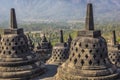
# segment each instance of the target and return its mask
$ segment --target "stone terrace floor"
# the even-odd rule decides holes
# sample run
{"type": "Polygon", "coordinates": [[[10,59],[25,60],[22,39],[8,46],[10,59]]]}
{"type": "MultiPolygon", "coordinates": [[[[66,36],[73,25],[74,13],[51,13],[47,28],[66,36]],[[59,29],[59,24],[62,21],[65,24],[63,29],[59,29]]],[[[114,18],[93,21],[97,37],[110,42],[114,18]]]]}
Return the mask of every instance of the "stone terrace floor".
{"type": "MultiPolygon", "coordinates": [[[[56,75],[58,66],[56,65],[48,65],[50,64],[46,65],[46,72],[42,75],[40,77],[33,79],[30,80],[55,80],[54,77],[56,75]]],[[[120,72],[120,69],[117,70],[120,72]]],[[[119,78],[118,80],[120,80],[119,78]]]]}
{"type": "Polygon", "coordinates": [[[54,77],[57,72],[58,65],[57,67],[57,65],[53,65],[49,64],[51,65],[46,65],[46,72],[44,74],[37,78],[31,80],[55,80],[54,77]]]}

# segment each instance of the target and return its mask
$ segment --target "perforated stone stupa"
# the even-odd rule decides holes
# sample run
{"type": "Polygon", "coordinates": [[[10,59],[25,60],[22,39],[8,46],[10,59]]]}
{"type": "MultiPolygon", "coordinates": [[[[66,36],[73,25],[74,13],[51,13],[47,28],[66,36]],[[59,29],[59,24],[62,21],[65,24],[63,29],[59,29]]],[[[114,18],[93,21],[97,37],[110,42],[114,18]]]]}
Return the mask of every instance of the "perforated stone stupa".
{"type": "Polygon", "coordinates": [[[28,43],[27,45],[28,40],[24,33],[23,29],[21,28],[17,28],[17,25],[15,11],[13,7],[11,10],[11,12],[10,29],[4,29],[2,34],[1,36],[0,45],[1,43],[0,48],[0,80],[28,80],[36,76],[40,75],[44,73],[44,65],[38,60],[37,56],[34,55],[28,47],[28,43]]]}
{"type": "Polygon", "coordinates": [[[112,43],[113,44],[109,45],[108,46],[109,53],[108,54],[110,61],[118,67],[120,67],[120,44],[117,44],[116,39],[116,35],[115,30],[111,33],[113,33],[112,42],[112,43]]]}
{"type": "Polygon", "coordinates": [[[70,54],[69,59],[58,68],[58,71],[56,75],[56,80],[116,80],[118,76],[117,70],[116,67],[112,65],[108,58],[107,44],[105,40],[101,35],[101,32],[99,30],[95,31],[94,28],[93,12],[92,5],[91,3],[88,3],[87,8],[86,25],[86,30],[80,31],[78,33],[78,37],[72,41],[70,52],[70,54]]]}
{"type": "Polygon", "coordinates": [[[40,56],[41,59],[45,61],[49,59],[51,55],[52,51],[52,45],[50,41],[48,42],[47,38],[46,37],[44,33],[44,36],[43,36],[40,44],[38,41],[37,47],[36,45],[35,52],[36,52],[38,56],[40,56]]]}
{"type": "Polygon", "coordinates": [[[66,58],[67,60],[69,55],[68,52],[68,48],[67,43],[64,42],[63,36],[63,32],[64,31],[60,30],[60,43],[57,43],[53,48],[51,57],[47,62],[47,63],[52,64],[57,64],[57,65],[61,64],[66,61],[66,58]]]}

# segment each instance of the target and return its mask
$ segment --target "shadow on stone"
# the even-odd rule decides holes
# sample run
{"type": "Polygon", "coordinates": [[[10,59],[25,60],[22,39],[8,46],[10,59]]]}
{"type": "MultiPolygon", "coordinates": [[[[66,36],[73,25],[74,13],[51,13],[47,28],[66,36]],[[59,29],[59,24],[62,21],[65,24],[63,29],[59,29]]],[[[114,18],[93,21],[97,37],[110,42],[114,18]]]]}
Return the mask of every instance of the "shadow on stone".
{"type": "Polygon", "coordinates": [[[33,80],[52,80],[55,75],[56,75],[57,71],[58,65],[50,64],[46,64],[46,70],[45,74],[41,75],[41,76],[33,80]]]}

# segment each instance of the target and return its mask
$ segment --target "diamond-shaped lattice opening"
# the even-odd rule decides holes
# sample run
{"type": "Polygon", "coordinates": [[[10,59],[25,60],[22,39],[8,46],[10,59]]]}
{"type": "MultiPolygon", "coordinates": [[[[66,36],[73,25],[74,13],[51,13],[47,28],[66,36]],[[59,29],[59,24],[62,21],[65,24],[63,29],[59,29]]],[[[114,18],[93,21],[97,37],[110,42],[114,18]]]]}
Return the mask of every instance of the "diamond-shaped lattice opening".
{"type": "Polygon", "coordinates": [[[110,56],[111,59],[114,57],[110,56]]]}
{"type": "Polygon", "coordinates": [[[57,57],[60,57],[60,55],[59,53],[57,57]]]}
{"type": "Polygon", "coordinates": [[[63,55],[63,59],[66,59],[65,55],[64,57],[63,55]]]}
{"type": "Polygon", "coordinates": [[[115,59],[111,60],[114,62],[115,62],[115,59]]]}
{"type": "Polygon", "coordinates": [[[6,51],[8,48],[9,47],[6,47],[6,51]]]}
{"type": "Polygon", "coordinates": [[[8,51],[9,56],[11,53],[11,51],[8,51]]]}
{"type": "Polygon", "coordinates": [[[8,42],[9,42],[9,39],[5,40],[8,42]]]}
{"type": "Polygon", "coordinates": [[[90,59],[89,64],[90,65],[92,65],[92,61],[90,59]]]}
{"type": "Polygon", "coordinates": [[[85,52],[83,48],[81,51],[83,54],[85,52]]]}
{"type": "Polygon", "coordinates": [[[89,50],[90,53],[92,53],[92,50],[89,50]]]}
{"type": "Polygon", "coordinates": [[[19,52],[15,51],[15,55],[16,54],[19,52]]]}
{"type": "Polygon", "coordinates": [[[60,55],[63,57],[66,55],[62,54],[60,55]]]}
{"type": "Polygon", "coordinates": [[[59,54],[62,54],[62,52],[61,50],[59,54]]]}
{"type": "Polygon", "coordinates": [[[59,59],[62,59],[60,56],[59,59]]]}
{"type": "Polygon", "coordinates": [[[15,47],[12,47],[13,50],[15,50],[15,47]]]}
{"type": "Polygon", "coordinates": [[[113,56],[115,56],[115,53],[113,53],[113,56]]]}
{"type": "Polygon", "coordinates": [[[70,49],[73,50],[73,47],[70,49]]]}
{"type": "Polygon", "coordinates": [[[53,54],[53,56],[56,56],[56,54],[53,54]]]}
{"type": "Polygon", "coordinates": [[[52,53],[55,53],[55,50],[53,50],[52,53]]]}
{"type": "Polygon", "coordinates": [[[84,65],[84,60],[81,60],[81,65],[84,65]]]}
{"type": "Polygon", "coordinates": [[[75,41],[74,46],[76,46],[76,42],[75,41]]]}
{"type": "Polygon", "coordinates": [[[76,52],[78,52],[78,48],[76,48],[76,52]]]}
{"type": "Polygon", "coordinates": [[[57,60],[59,58],[56,57],[55,59],[57,60]]]}
{"type": "Polygon", "coordinates": [[[79,59],[81,56],[79,53],[78,55],[79,59]]]}
{"type": "Polygon", "coordinates": [[[118,57],[116,54],[115,58],[117,59],[118,57]]]}
{"type": "Polygon", "coordinates": [[[3,54],[5,54],[5,51],[3,51],[3,54]]]}
{"type": "Polygon", "coordinates": [[[110,56],[111,54],[112,53],[107,54],[110,56]]]}
{"type": "Polygon", "coordinates": [[[96,57],[96,55],[93,55],[94,60],[96,57]]]}
{"type": "Polygon", "coordinates": [[[97,64],[100,65],[100,61],[98,59],[97,64]]]}
{"type": "Polygon", "coordinates": [[[74,52],[72,56],[74,57],[75,53],[74,52]]]}
{"type": "Polygon", "coordinates": [[[85,56],[86,60],[88,57],[87,53],[85,56]]]}
{"type": "Polygon", "coordinates": [[[14,39],[12,39],[12,42],[14,42],[14,39]]]}
{"type": "Polygon", "coordinates": [[[88,48],[88,44],[86,44],[85,47],[88,48]]]}
{"type": "Polygon", "coordinates": [[[106,64],[106,60],[104,58],[103,62],[106,64]]]}
{"type": "Polygon", "coordinates": [[[11,43],[9,43],[9,46],[11,46],[11,43]]]}
{"type": "Polygon", "coordinates": [[[1,48],[4,49],[4,47],[1,48]]]}
{"type": "Polygon", "coordinates": [[[58,51],[56,51],[56,54],[58,54],[58,51]]]}
{"type": "Polygon", "coordinates": [[[58,50],[60,49],[56,50],[58,52],[61,50],[58,50]]]}
{"type": "Polygon", "coordinates": [[[79,47],[81,47],[81,43],[79,43],[79,47]]]}
{"type": "Polygon", "coordinates": [[[77,59],[75,59],[74,62],[75,65],[77,63],[77,59]]]}
{"type": "Polygon", "coordinates": [[[93,47],[95,48],[96,45],[94,43],[93,47]]]}
{"type": "Polygon", "coordinates": [[[16,45],[18,45],[17,41],[15,44],[16,45]]]}

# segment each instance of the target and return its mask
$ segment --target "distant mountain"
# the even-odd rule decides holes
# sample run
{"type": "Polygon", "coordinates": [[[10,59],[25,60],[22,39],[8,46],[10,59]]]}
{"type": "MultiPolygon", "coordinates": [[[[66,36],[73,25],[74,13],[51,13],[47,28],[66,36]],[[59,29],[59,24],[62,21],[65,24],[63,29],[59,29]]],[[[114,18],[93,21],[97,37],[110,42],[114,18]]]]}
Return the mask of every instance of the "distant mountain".
{"type": "Polygon", "coordinates": [[[20,21],[66,21],[79,20],[83,21],[86,14],[86,5],[88,2],[92,2],[94,6],[94,16],[97,21],[120,21],[120,0],[0,0],[0,22],[7,21],[9,20],[9,12],[10,8],[14,7],[16,9],[17,19],[20,21]]]}

